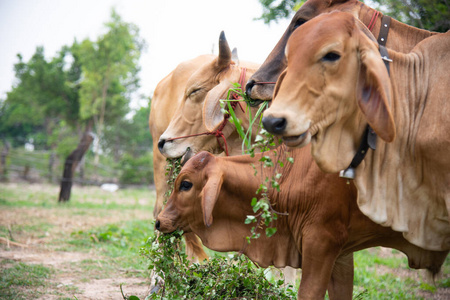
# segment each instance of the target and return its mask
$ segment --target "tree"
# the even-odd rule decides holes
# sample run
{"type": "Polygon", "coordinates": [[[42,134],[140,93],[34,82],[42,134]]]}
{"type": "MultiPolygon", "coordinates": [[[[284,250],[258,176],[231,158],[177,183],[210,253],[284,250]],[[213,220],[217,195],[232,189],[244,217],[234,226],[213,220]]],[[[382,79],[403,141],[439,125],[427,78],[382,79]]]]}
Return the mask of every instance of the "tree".
{"type": "Polygon", "coordinates": [[[387,14],[396,19],[412,26],[438,32],[445,32],[450,29],[450,1],[446,0],[372,0],[378,4],[377,9],[382,11],[385,10],[387,14]]]}
{"type": "MultiPolygon", "coordinates": [[[[129,104],[132,93],[139,87],[139,81],[138,74],[139,70],[138,61],[145,43],[139,36],[139,29],[133,24],[124,22],[116,12],[112,10],[111,21],[105,24],[108,31],[94,42],[87,39],[79,43],[75,42],[72,47],[73,55],[79,59],[81,68],[80,97],[80,121],[85,127],[84,133],[77,148],[66,160],[63,179],[59,198],[60,202],[69,200],[73,174],[74,170],[88,148],[87,143],[92,143],[92,130],[95,130],[97,139],[103,139],[105,125],[116,124],[129,110],[129,104]]],[[[99,149],[95,149],[95,157],[94,164],[97,165],[99,161],[99,149]]]]}
{"type": "Polygon", "coordinates": [[[52,137],[55,129],[59,127],[61,122],[74,124],[78,114],[78,92],[73,83],[79,79],[72,66],[66,72],[67,66],[66,58],[71,54],[64,46],[56,56],[48,61],[45,57],[43,47],[37,47],[35,53],[28,62],[24,62],[22,56],[18,54],[18,63],[14,65],[16,82],[11,91],[7,93],[7,98],[0,103],[0,138],[6,141],[10,140],[13,147],[20,146],[31,140],[36,148],[51,150],[49,162],[49,178],[52,179],[52,175],[56,143],[52,137]]]}
{"type": "Polygon", "coordinates": [[[126,152],[135,158],[152,149],[152,140],[148,126],[148,122],[150,111],[150,107],[148,104],[147,106],[139,108],[134,114],[131,119],[128,114],[114,124],[105,127],[104,137],[102,145],[104,148],[108,149],[112,152],[115,161],[119,161],[121,156],[126,152]]]}
{"type": "MultiPolygon", "coordinates": [[[[111,17],[113,19],[106,25],[109,30],[106,34],[98,38],[97,42],[94,43],[88,40],[83,41],[77,50],[80,56],[84,78],[81,84],[80,96],[81,112],[81,118],[85,120],[93,119],[97,137],[102,138],[105,123],[114,123],[129,111],[129,106],[130,96],[139,86],[139,79],[137,75],[139,71],[138,62],[144,43],[139,37],[139,30],[135,25],[123,22],[118,14],[113,9],[111,17]]],[[[98,151],[96,151],[96,156],[95,163],[98,163],[98,151]]]]}
{"type": "MultiPolygon", "coordinates": [[[[412,26],[433,31],[444,32],[450,29],[450,14],[449,10],[450,4],[448,0],[374,0],[370,1],[362,1],[390,16],[396,19],[412,26]]],[[[273,21],[277,22],[280,19],[288,18],[292,16],[294,12],[298,10],[306,0],[259,0],[263,9],[263,13],[259,19],[268,24],[273,21]]]]}
{"type": "Polygon", "coordinates": [[[73,78],[65,71],[66,65],[65,59],[69,51],[64,47],[56,57],[49,61],[45,60],[44,47],[37,47],[36,52],[28,62],[24,62],[22,56],[18,54],[19,62],[14,65],[16,82],[12,90],[8,92],[6,100],[1,103],[0,108],[1,119],[0,124],[0,133],[3,138],[11,139],[13,146],[23,145],[28,139],[33,138],[35,146],[45,149],[51,149],[55,146],[49,143],[48,139],[57,124],[62,120],[73,123],[78,114],[78,97],[77,92],[70,83],[73,78]]]}

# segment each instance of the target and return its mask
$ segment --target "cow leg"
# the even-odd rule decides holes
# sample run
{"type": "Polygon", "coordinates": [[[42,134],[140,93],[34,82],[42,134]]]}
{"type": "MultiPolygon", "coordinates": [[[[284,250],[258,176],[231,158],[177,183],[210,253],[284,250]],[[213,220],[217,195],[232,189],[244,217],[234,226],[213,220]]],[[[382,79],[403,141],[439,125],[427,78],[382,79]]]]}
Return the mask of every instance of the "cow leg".
{"type": "Polygon", "coordinates": [[[201,241],[200,240],[194,233],[190,232],[191,233],[185,233],[183,236],[185,240],[186,246],[186,254],[189,260],[193,263],[203,262],[204,260],[208,260],[208,255],[204,252],[201,241]]]}
{"type": "MultiPolygon", "coordinates": [[[[341,250],[342,245],[336,241],[343,241],[346,239],[338,239],[336,235],[332,232],[327,232],[326,228],[318,228],[308,234],[303,236],[302,257],[302,277],[297,298],[300,299],[319,299],[323,300],[325,296],[335,262],[341,250]]],[[[343,300],[346,298],[340,298],[343,300]]]]}
{"type": "Polygon", "coordinates": [[[328,292],[330,300],[352,299],[353,290],[354,268],[353,257],[353,253],[349,253],[341,256],[337,259],[333,269],[330,281],[328,285],[328,292]]]}

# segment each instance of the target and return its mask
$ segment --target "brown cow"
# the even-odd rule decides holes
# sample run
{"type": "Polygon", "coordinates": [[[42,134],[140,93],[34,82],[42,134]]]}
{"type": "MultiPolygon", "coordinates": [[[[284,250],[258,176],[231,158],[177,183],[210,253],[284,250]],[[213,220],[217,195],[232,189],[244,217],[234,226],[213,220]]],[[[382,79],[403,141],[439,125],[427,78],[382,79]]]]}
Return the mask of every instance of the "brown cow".
{"type": "Polygon", "coordinates": [[[450,90],[450,32],[433,36],[421,42],[408,55],[389,50],[390,64],[390,77],[378,49],[378,44],[364,25],[349,13],[335,12],[316,17],[295,31],[287,44],[287,55],[288,67],[277,82],[272,105],[264,114],[263,124],[270,132],[282,136],[286,145],[293,147],[300,147],[312,142],[312,154],[321,169],[327,172],[335,172],[347,168],[354,157],[368,123],[378,136],[376,150],[368,151],[363,163],[357,167],[355,183],[358,189],[358,204],[362,212],[376,222],[400,232],[412,243],[425,249],[440,251],[450,249],[450,227],[449,220],[450,198],[450,124],[449,120],[450,104],[448,97],[450,90]]]}
{"type": "MultiPolygon", "coordinates": [[[[154,178],[156,194],[156,199],[153,214],[155,219],[163,207],[164,195],[168,189],[166,175],[165,177],[166,158],[159,153],[158,146],[158,141],[160,136],[167,128],[178,104],[183,100],[185,86],[191,75],[203,65],[212,61],[217,56],[211,55],[203,55],[179,64],[172,72],[159,82],[154,92],[151,104],[151,110],[149,118],[149,126],[153,141],[153,158],[154,178]]],[[[197,238],[193,235],[185,235],[187,247],[187,251],[190,257],[196,257],[196,260],[202,260],[207,257],[202,248],[197,238]]]]}
{"type": "MultiPolygon", "coordinates": [[[[229,90],[233,88],[233,84],[241,80],[244,84],[259,66],[258,64],[242,61],[240,62],[233,56],[223,31],[219,39],[219,54],[217,58],[204,65],[194,73],[183,87],[185,92],[183,99],[179,104],[166,131],[161,136],[159,142],[159,150],[165,157],[176,158],[185,155],[189,157],[203,150],[218,154],[223,152],[226,146],[230,155],[242,154],[241,141],[234,126],[227,122],[222,131],[223,138],[218,138],[214,135],[205,135],[176,139],[172,139],[212,131],[220,126],[224,120],[224,115],[221,110],[219,100],[226,99],[229,90]]],[[[243,126],[248,128],[248,118],[238,105],[235,111],[243,122],[243,126]]],[[[245,103],[241,106],[245,108],[245,103]]]]}
{"type": "MultiPolygon", "coordinates": [[[[382,14],[362,3],[356,0],[307,0],[296,13],[287,29],[275,47],[260,68],[251,78],[246,87],[247,94],[254,99],[271,100],[274,88],[274,84],[256,84],[259,82],[275,82],[281,73],[286,67],[285,47],[288,40],[295,29],[319,14],[336,10],[350,12],[367,26],[371,25],[372,18],[375,17],[377,21],[371,27],[374,34],[377,38],[380,31],[382,14]]],[[[389,28],[389,32],[386,47],[405,53],[409,52],[418,42],[436,33],[412,27],[392,19],[389,28]]]]}
{"type": "Polygon", "coordinates": [[[438,252],[425,250],[413,245],[403,238],[402,234],[374,223],[360,212],[356,203],[356,190],[353,184],[348,184],[337,175],[321,172],[310,156],[310,149],[302,148],[292,153],[294,164],[287,163],[281,170],[276,170],[282,174],[279,180],[281,191],[269,190],[270,198],[275,210],[289,215],[280,215],[274,225],[277,229],[277,233],[268,239],[263,232],[260,237],[247,245],[246,236],[250,235],[251,224],[244,224],[247,215],[254,215],[251,205],[251,201],[265,176],[271,176],[274,172],[273,168],[258,168],[258,173],[255,177],[255,169],[251,164],[256,165],[263,154],[259,154],[252,158],[248,156],[216,157],[207,152],[202,152],[190,159],[182,169],[176,181],[174,190],[167,204],[158,217],[156,224],[157,229],[165,233],[179,229],[197,234],[208,248],[218,251],[242,251],[253,261],[263,268],[272,265],[279,267],[290,266],[302,269],[302,278],[298,293],[298,299],[323,299],[328,288],[330,299],[352,299],[353,279],[353,252],[369,247],[384,246],[397,249],[407,255],[409,266],[413,268],[425,268],[434,273],[438,272],[446,257],[448,251],[438,252]]]}

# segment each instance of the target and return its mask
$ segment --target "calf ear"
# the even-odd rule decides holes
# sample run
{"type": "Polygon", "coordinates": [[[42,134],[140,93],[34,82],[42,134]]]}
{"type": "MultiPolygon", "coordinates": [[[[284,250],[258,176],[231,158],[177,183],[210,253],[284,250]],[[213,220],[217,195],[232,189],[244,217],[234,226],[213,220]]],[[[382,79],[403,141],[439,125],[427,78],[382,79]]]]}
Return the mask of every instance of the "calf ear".
{"type": "Polygon", "coordinates": [[[213,219],[212,213],[215,205],[217,201],[222,185],[223,179],[223,174],[220,172],[216,172],[209,176],[207,182],[202,191],[202,209],[203,213],[204,223],[206,227],[210,227],[212,225],[213,219]]]}
{"type": "Polygon", "coordinates": [[[224,115],[222,112],[220,105],[220,99],[226,99],[227,93],[231,86],[227,81],[223,81],[208,92],[205,98],[203,109],[203,116],[204,124],[208,131],[212,131],[216,129],[221,123],[224,119],[224,115]]]}
{"type": "Polygon", "coordinates": [[[361,61],[360,71],[358,80],[357,91],[357,98],[358,104],[368,123],[381,139],[387,142],[392,142],[396,136],[395,125],[389,105],[389,101],[391,95],[389,75],[379,53],[371,47],[367,46],[368,40],[364,35],[363,39],[367,44],[360,47],[361,61]]]}

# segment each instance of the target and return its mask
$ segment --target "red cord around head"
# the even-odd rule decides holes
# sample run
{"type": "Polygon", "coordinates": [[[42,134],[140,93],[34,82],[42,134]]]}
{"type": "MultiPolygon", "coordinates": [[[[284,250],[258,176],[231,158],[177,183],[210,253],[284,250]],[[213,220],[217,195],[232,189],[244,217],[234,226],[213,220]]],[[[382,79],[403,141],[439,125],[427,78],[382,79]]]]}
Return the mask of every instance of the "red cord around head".
{"type": "MultiPolygon", "coordinates": [[[[228,147],[226,139],[224,133],[223,135],[223,130],[227,123],[230,116],[230,113],[224,115],[224,119],[217,129],[213,131],[209,131],[201,133],[183,136],[167,139],[166,142],[184,138],[199,136],[204,135],[213,135],[216,137],[219,144],[225,152],[226,156],[229,156],[228,147]],[[219,138],[223,138],[224,146],[220,145],[219,138]]],[[[242,68],[241,71],[239,82],[241,86],[241,91],[245,82],[246,72],[246,68],[242,68]]],[[[236,108],[238,104],[241,109],[243,113],[244,111],[240,102],[236,101],[232,101],[230,104],[233,110],[237,109],[236,108]]],[[[242,98],[236,93],[232,93],[231,98],[235,100],[241,100],[242,98]]]]}

